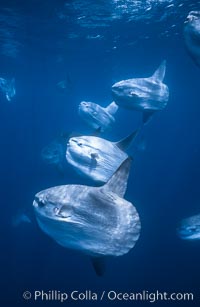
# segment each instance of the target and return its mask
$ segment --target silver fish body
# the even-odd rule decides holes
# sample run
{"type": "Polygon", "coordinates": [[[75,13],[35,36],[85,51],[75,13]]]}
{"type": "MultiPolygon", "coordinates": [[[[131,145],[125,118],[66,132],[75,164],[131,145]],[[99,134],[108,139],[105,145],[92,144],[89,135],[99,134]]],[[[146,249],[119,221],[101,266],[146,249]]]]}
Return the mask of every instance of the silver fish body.
{"type": "Polygon", "coordinates": [[[118,108],[118,106],[113,102],[106,108],[102,107],[99,105],[95,103],[91,102],[82,101],[79,106],[79,116],[91,127],[98,130],[99,128],[100,132],[103,132],[114,124],[115,120],[114,116],[113,116],[116,112],[118,108]]]}
{"type": "Polygon", "coordinates": [[[113,98],[117,104],[123,107],[140,111],[152,111],[161,110],[165,108],[169,97],[169,93],[168,88],[165,84],[150,79],[152,78],[135,78],[137,79],[132,79],[121,81],[115,84],[112,88],[113,98]]]}
{"type": "Polygon", "coordinates": [[[188,52],[196,64],[197,65],[200,67],[200,11],[192,11],[188,14],[184,27],[184,33],[185,45],[188,52]]]}
{"type": "Polygon", "coordinates": [[[182,220],[177,230],[177,232],[178,236],[182,239],[189,240],[195,240],[200,239],[200,214],[198,214],[182,220]]]}
{"type": "Polygon", "coordinates": [[[82,136],[80,137],[76,137],[70,138],[67,145],[66,158],[68,162],[73,166],[78,173],[91,179],[92,180],[105,183],[113,174],[120,165],[128,156],[124,151],[119,148],[118,143],[111,142],[105,139],[99,137],[91,136],[82,136]]]}
{"type": "Polygon", "coordinates": [[[116,83],[112,86],[112,92],[113,100],[120,106],[126,108],[144,112],[149,113],[143,121],[146,122],[148,117],[150,117],[151,113],[157,111],[162,110],[166,107],[169,97],[169,90],[167,85],[162,82],[165,76],[166,66],[166,61],[163,61],[161,64],[151,77],[147,78],[136,78],[124,80],[116,83]]]}
{"type": "Polygon", "coordinates": [[[64,247],[80,251],[88,255],[96,257],[107,256],[120,256],[126,253],[133,248],[139,237],[141,226],[139,216],[134,206],[129,202],[122,198],[126,188],[127,178],[119,177],[119,172],[113,182],[102,187],[92,187],[80,185],[67,185],[54,187],[40,192],[36,194],[33,204],[38,224],[42,230],[59,244],[64,247]],[[114,193],[118,187],[119,194],[114,193]],[[122,188],[120,193],[120,187],[122,188]]]}

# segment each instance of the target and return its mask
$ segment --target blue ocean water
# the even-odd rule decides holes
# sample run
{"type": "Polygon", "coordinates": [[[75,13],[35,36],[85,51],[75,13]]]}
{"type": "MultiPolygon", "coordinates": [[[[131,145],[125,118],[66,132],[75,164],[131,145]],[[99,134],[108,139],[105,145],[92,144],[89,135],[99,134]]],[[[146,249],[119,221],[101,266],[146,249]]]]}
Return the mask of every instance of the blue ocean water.
{"type": "MultiPolygon", "coordinates": [[[[167,302],[171,305],[182,304],[188,306],[199,304],[200,299],[199,276],[200,271],[199,262],[200,246],[198,242],[186,242],[179,239],[176,233],[177,224],[182,218],[199,213],[200,151],[200,142],[199,135],[200,127],[199,82],[200,72],[185,50],[183,35],[184,21],[189,12],[200,8],[200,1],[159,0],[133,1],[102,0],[40,1],[36,0],[22,1],[0,0],[0,18],[1,22],[0,37],[0,78],[15,78],[16,86],[16,96],[8,103],[4,94],[0,92],[0,138],[1,142],[0,159],[1,213],[0,217],[1,237],[1,294],[0,298],[1,306],[13,306],[53,304],[68,304],[100,306],[105,305],[152,304],[148,301],[137,302],[125,301],[89,301],[83,300],[64,302],[23,300],[23,291],[58,290],[70,293],[75,290],[82,292],[90,290],[99,294],[111,290],[124,293],[147,291],[176,292],[193,292],[195,299],[191,302],[167,302]],[[151,76],[164,58],[168,61],[165,81],[170,91],[170,98],[166,109],[156,115],[142,130],[143,146],[132,146],[128,152],[134,157],[126,198],[135,205],[140,215],[142,228],[140,238],[135,247],[125,256],[107,259],[107,268],[103,277],[96,276],[88,257],[70,250],[62,248],[40,230],[35,220],[32,205],[35,194],[43,189],[62,184],[80,183],[88,184],[87,180],[81,177],[68,165],[63,176],[54,168],[44,163],[41,158],[41,150],[61,133],[88,133],[88,129],[78,116],[78,104],[83,100],[93,101],[105,106],[112,101],[111,90],[112,84],[123,79],[151,76]],[[20,212],[27,214],[32,223],[23,223],[13,228],[12,220],[20,212]],[[64,88],[58,84],[64,80],[64,88]]],[[[116,117],[116,124],[113,130],[106,132],[104,136],[110,140],[119,140],[137,128],[141,121],[141,113],[120,109],[116,117]]],[[[157,301],[157,305],[162,306],[163,302],[157,301]]]]}

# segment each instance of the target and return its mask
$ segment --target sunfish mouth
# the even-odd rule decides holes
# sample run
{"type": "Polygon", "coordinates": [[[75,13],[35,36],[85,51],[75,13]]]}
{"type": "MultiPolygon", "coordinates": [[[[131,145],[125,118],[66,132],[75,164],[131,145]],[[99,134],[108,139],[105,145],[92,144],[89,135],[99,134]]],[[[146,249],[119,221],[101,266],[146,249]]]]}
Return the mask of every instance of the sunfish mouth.
{"type": "Polygon", "coordinates": [[[40,207],[41,208],[45,206],[45,204],[43,200],[38,196],[35,196],[33,204],[35,208],[40,207]]]}
{"type": "Polygon", "coordinates": [[[191,21],[196,20],[200,18],[200,12],[198,11],[191,11],[187,17],[186,18],[185,22],[183,23],[186,23],[191,21]]]}

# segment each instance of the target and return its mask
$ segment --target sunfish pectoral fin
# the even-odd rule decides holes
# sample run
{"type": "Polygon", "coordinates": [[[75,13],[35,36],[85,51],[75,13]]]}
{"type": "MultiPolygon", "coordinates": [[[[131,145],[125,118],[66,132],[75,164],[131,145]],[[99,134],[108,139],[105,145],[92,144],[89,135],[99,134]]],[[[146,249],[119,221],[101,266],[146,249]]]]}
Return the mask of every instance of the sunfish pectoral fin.
{"type": "Polygon", "coordinates": [[[163,60],[159,67],[157,69],[154,73],[151,78],[156,80],[157,81],[162,82],[164,80],[166,69],[166,60],[163,60]]]}
{"type": "Polygon", "coordinates": [[[99,157],[97,153],[91,153],[91,158],[95,160],[99,157]]]}
{"type": "Polygon", "coordinates": [[[91,165],[90,166],[91,170],[96,168],[97,164],[97,160],[99,157],[97,153],[91,153],[90,157],[91,155],[91,165]]]}
{"type": "Polygon", "coordinates": [[[123,198],[127,188],[127,183],[129,175],[131,164],[132,159],[129,156],[120,166],[109,180],[104,186],[103,188],[107,190],[107,191],[111,191],[118,195],[119,196],[123,198]]]}
{"type": "Polygon", "coordinates": [[[142,115],[142,118],[143,124],[147,124],[149,122],[153,115],[155,111],[145,111],[147,112],[144,111],[142,115]]]}
{"type": "Polygon", "coordinates": [[[118,106],[114,101],[111,103],[105,108],[106,110],[110,115],[114,115],[117,111],[118,110],[118,106]]]}
{"type": "Polygon", "coordinates": [[[138,133],[139,132],[138,129],[136,130],[129,135],[123,139],[117,142],[115,142],[115,143],[119,149],[123,150],[124,151],[128,148],[133,140],[134,140],[138,133]]]}
{"type": "Polygon", "coordinates": [[[94,269],[97,275],[99,276],[103,276],[103,275],[105,272],[105,259],[102,257],[91,257],[91,261],[94,269]]]}

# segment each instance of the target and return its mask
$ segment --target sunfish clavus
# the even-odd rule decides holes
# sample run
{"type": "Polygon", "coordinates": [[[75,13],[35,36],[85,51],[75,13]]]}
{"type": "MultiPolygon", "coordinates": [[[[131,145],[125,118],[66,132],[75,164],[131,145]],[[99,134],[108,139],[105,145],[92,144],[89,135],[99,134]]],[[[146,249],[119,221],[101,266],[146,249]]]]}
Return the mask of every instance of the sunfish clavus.
{"type": "Polygon", "coordinates": [[[145,78],[134,78],[125,80],[115,83],[112,87],[112,93],[113,99],[119,106],[130,109],[143,112],[143,121],[145,124],[154,112],[164,109],[166,107],[169,97],[169,90],[166,84],[162,83],[165,76],[166,66],[166,62],[165,59],[151,77],[145,78]]]}
{"type": "Polygon", "coordinates": [[[81,185],[66,185],[53,187],[40,192],[36,194],[33,204],[35,211],[37,221],[41,229],[58,243],[64,247],[76,250],[84,253],[92,257],[97,274],[101,275],[102,273],[99,263],[104,256],[122,256],[131,250],[134,246],[139,238],[141,226],[139,216],[133,204],[123,198],[126,191],[131,161],[129,157],[118,169],[109,181],[104,185],[100,187],[93,187],[81,185]]]}
{"type": "Polygon", "coordinates": [[[138,131],[135,131],[122,140],[118,142],[111,142],[103,138],[92,136],[86,136],[74,137],[70,138],[67,145],[66,158],[69,164],[73,166],[78,173],[92,180],[103,183],[107,182],[109,179],[121,164],[128,156],[124,150],[127,149],[131,142],[136,136],[138,131]]]}

